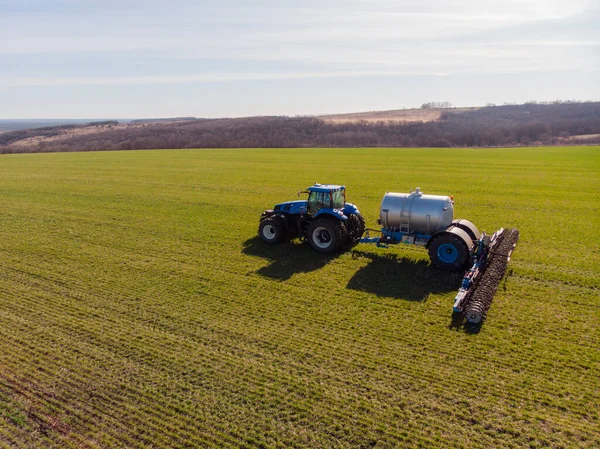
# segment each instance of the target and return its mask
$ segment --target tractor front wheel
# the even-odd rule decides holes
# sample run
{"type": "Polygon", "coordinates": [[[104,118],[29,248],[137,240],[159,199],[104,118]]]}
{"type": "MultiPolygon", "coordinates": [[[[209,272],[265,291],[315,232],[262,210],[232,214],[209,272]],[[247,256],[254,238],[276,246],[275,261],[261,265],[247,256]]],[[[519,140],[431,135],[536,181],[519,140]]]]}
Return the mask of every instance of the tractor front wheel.
{"type": "Polygon", "coordinates": [[[279,243],[285,240],[286,236],[286,229],[285,225],[283,221],[280,217],[272,216],[261,220],[258,231],[259,237],[265,242],[270,244],[279,243]]]}
{"type": "Polygon", "coordinates": [[[317,219],[309,225],[307,232],[307,240],[312,249],[321,253],[330,253],[338,251],[344,242],[344,231],[342,222],[324,218],[322,219],[317,219]]]}

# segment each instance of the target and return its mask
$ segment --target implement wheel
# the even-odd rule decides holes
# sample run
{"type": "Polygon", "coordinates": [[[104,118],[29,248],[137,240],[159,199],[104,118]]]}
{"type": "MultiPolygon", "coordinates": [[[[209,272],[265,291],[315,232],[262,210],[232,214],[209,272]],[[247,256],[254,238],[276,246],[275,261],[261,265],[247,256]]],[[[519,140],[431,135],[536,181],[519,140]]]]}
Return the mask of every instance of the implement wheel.
{"type": "Polygon", "coordinates": [[[259,225],[258,232],[259,236],[264,242],[269,244],[280,243],[286,240],[287,235],[287,231],[285,225],[283,221],[280,217],[276,216],[272,216],[262,220],[259,225]]]}
{"type": "Polygon", "coordinates": [[[464,241],[456,235],[451,233],[442,233],[434,238],[429,247],[429,255],[433,264],[443,270],[450,271],[459,271],[465,268],[470,256],[469,250],[464,241]]]}
{"type": "Polygon", "coordinates": [[[344,226],[342,222],[324,218],[315,220],[309,225],[306,237],[311,248],[316,251],[322,253],[330,253],[338,251],[344,242],[344,226]]]}

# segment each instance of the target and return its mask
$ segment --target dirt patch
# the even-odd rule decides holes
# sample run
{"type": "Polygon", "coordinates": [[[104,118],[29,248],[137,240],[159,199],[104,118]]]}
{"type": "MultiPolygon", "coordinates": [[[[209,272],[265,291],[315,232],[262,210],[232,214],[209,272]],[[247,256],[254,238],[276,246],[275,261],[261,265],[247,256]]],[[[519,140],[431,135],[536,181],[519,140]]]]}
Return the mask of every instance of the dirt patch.
{"type": "MultiPolygon", "coordinates": [[[[385,122],[427,122],[440,120],[441,113],[449,109],[433,109],[411,109],[395,110],[340,114],[324,115],[317,117],[327,122],[339,124],[346,123],[354,123],[359,121],[374,122],[384,121],[385,122]]],[[[455,112],[464,112],[479,109],[477,108],[456,108],[451,110],[455,112]]]]}
{"type": "Polygon", "coordinates": [[[121,129],[142,127],[142,124],[119,124],[117,125],[94,125],[70,129],[62,130],[59,134],[51,136],[34,136],[15,141],[10,143],[10,147],[28,147],[35,146],[42,142],[50,142],[63,140],[79,136],[104,132],[107,132],[121,129]]]}
{"type": "Polygon", "coordinates": [[[582,135],[577,135],[571,136],[571,139],[577,139],[583,141],[599,139],[600,138],[600,134],[584,134],[582,135]]]}
{"type": "Polygon", "coordinates": [[[579,135],[575,135],[567,137],[558,137],[558,143],[563,144],[594,144],[600,142],[600,134],[583,134],[579,135]]]}

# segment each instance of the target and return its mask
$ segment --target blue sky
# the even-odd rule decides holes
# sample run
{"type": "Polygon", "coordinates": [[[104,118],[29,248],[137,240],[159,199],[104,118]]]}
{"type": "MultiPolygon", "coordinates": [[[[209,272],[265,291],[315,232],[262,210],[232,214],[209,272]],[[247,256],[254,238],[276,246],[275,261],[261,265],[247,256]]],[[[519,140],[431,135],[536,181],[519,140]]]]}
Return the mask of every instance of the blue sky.
{"type": "Polygon", "coordinates": [[[596,0],[456,0],[452,1],[358,0],[188,1],[0,0],[0,118],[70,118],[194,116],[199,117],[317,114],[416,107],[428,101],[449,101],[458,106],[559,99],[600,100],[600,2],[596,0]]]}

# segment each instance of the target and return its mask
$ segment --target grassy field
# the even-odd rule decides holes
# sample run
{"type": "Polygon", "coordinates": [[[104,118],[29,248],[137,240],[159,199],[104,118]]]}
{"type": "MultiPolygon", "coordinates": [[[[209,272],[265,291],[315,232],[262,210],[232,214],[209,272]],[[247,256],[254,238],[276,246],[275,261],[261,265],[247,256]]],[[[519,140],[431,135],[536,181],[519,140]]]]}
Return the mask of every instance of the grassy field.
{"type": "Polygon", "coordinates": [[[429,150],[423,149],[196,150],[17,155],[0,155],[0,447],[130,447],[157,448],[214,447],[402,447],[443,448],[600,447],[600,147],[429,150]],[[325,258],[299,242],[268,247],[255,238],[260,212],[278,202],[296,198],[296,192],[316,182],[344,183],[348,188],[348,200],[357,203],[373,228],[384,191],[405,191],[418,186],[427,194],[454,194],[456,214],[491,232],[503,226],[519,227],[522,237],[486,321],[478,334],[451,323],[451,306],[460,278],[429,266],[425,250],[407,246],[382,249],[362,244],[347,253],[325,258]]]}

